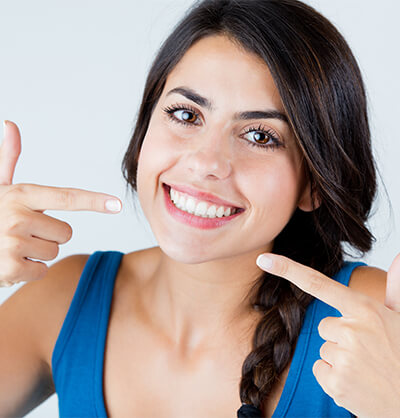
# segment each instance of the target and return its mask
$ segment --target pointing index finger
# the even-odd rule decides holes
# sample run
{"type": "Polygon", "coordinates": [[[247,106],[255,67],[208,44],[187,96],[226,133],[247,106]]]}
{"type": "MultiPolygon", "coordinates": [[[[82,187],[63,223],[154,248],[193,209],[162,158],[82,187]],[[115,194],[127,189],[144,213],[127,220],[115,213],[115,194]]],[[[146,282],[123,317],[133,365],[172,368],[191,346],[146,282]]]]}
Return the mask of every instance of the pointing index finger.
{"type": "Polygon", "coordinates": [[[263,255],[258,256],[256,263],[260,268],[273,274],[284,278],[288,280],[304,291],[338,310],[344,316],[354,316],[355,312],[360,311],[360,294],[352,289],[330,278],[318,271],[294,261],[284,256],[269,253],[265,256],[273,261],[270,267],[263,266],[263,255]]]}
{"type": "Polygon", "coordinates": [[[122,205],[119,199],[113,196],[102,193],[73,188],[68,188],[38,185],[34,184],[19,184],[15,186],[20,189],[21,193],[19,202],[33,210],[41,211],[48,210],[90,211],[94,211],[106,213],[113,212],[115,213],[121,210],[122,205]],[[117,202],[114,207],[106,205],[107,200],[113,200],[117,202]]]}

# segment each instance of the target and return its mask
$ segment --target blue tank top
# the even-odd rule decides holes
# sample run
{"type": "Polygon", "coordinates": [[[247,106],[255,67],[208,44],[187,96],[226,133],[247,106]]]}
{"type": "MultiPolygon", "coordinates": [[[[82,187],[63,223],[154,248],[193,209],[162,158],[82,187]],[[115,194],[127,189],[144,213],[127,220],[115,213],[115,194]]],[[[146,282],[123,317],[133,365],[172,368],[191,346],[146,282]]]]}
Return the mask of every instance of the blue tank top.
{"type": "MultiPolygon", "coordinates": [[[[58,399],[60,417],[107,417],[103,389],[103,372],[105,345],[112,298],[115,280],[123,254],[118,251],[96,251],[88,258],[55,345],[52,355],[53,378],[58,399]]],[[[341,316],[340,312],[315,298],[307,308],[302,327],[296,345],[292,361],[281,397],[272,418],[283,417],[354,417],[349,411],[339,406],[321,388],[312,372],[313,363],[320,358],[319,349],[325,341],[318,334],[318,324],[326,316],[341,316]]],[[[363,262],[351,262],[347,261],[339,272],[331,278],[347,286],[354,267],[367,264],[363,262]]]]}

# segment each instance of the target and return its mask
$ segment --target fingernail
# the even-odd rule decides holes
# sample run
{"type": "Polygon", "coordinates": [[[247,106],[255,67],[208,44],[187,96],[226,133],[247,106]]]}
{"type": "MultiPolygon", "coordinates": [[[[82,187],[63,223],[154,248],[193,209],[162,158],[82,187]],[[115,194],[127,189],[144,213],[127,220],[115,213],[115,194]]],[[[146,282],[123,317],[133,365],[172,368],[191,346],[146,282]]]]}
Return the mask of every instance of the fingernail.
{"type": "Polygon", "coordinates": [[[121,204],[119,200],[114,199],[110,199],[106,201],[105,204],[106,209],[112,212],[119,212],[121,209],[121,204]]]}
{"type": "Polygon", "coordinates": [[[256,263],[260,268],[265,269],[267,270],[271,268],[273,262],[271,258],[263,254],[262,254],[257,257],[256,263]]]}

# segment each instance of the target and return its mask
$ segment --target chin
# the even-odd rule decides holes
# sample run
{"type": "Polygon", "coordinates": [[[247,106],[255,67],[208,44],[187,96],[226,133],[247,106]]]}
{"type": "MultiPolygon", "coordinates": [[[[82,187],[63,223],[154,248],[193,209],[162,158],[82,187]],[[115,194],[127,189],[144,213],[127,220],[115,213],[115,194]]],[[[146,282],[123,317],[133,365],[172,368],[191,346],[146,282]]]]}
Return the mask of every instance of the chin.
{"type": "Polygon", "coordinates": [[[158,245],[165,255],[177,262],[185,264],[198,264],[211,261],[220,258],[224,258],[228,256],[228,254],[217,254],[214,250],[210,249],[206,250],[205,246],[197,245],[191,245],[186,242],[184,243],[179,243],[175,242],[158,240],[158,245]]]}

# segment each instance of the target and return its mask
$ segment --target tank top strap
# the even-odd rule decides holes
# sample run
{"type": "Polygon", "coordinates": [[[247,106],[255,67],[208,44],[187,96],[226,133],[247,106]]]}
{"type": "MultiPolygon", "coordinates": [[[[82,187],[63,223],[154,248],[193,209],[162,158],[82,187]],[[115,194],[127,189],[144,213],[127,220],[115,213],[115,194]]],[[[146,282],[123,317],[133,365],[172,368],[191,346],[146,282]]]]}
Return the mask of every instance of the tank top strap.
{"type": "Polygon", "coordinates": [[[118,251],[96,251],[88,258],[78,284],[52,353],[52,364],[53,378],[58,398],[60,416],[106,416],[106,412],[99,407],[98,394],[103,393],[103,367],[104,351],[115,279],[119,268],[123,253],[118,251]]]}
{"type": "MultiPolygon", "coordinates": [[[[321,320],[328,316],[334,316],[338,317],[342,316],[338,310],[315,297],[307,309],[301,332],[298,339],[288,377],[279,403],[273,415],[273,418],[282,416],[293,417],[355,417],[352,413],[344,408],[338,406],[330,396],[324,392],[315,377],[312,371],[313,365],[320,357],[319,352],[320,348],[325,341],[320,336],[318,332],[318,326],[321,320]]],[[[354,262],[346,261],[338,272],[330,278],[348,287],[352,272],[356,267],[367,264],[363,262],[354,262]]]]}
{"type": "MultiPolygon", "coordinates": [[[[350,281],[351,275],[356,267],[368,264],[360,261],[356,262],[350,261],[345,261],[342,267],[332,278],[336,281],[348,287],[350,281]]],[[[327,316],[334,316],[339,317],[343,315],[335,308],[319,300],[316,300],[317,308],[313,326],[317,322],[317,327],[321,319],[327,316]]],[[[315,326],[314,329],[315,332],[315,326]]]]}

